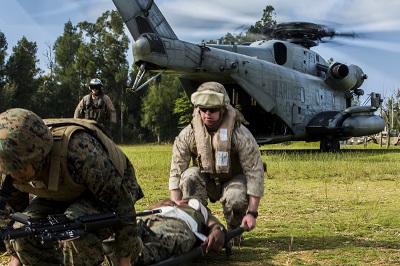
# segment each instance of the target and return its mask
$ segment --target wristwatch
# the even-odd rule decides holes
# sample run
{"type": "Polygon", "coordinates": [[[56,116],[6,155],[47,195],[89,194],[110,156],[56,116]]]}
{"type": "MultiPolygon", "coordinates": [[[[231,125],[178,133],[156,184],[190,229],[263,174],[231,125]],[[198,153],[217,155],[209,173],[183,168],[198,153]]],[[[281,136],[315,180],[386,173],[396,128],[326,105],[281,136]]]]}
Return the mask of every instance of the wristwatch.
{"type": "Polygon", "coordinates": [[[246,213],[251,215],[256,219],[258,216],[258,212],[256,211],[249,211],[246,213]]]}
{"type": "Polygon", "coordinates": [[[210,231],[214,229],[214,228],[218,228],[220,230],[224,233],[225,233],[225,235],[227,234],[227,230],[226,229],[223,225],[219,224],[218,225],[217,223],[213,225],[210,231]]]}

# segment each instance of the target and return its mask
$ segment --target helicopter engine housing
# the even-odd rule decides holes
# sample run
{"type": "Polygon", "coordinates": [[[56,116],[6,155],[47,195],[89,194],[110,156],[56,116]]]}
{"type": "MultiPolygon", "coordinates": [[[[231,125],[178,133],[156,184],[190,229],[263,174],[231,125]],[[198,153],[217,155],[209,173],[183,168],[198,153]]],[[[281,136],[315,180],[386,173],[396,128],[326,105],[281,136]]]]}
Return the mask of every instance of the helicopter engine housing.
{"type": "Polygon", "coordinates": [[[363,83],[367,76],[368,75],[364,74],[361,68],[355,65],[350,65],[348,66],[344,64],[339,63],[335,63],[329,67],[325,81],[325,83],[335,90],[340,91],[350,90],[354,90],[360,87],[363,83]]]}

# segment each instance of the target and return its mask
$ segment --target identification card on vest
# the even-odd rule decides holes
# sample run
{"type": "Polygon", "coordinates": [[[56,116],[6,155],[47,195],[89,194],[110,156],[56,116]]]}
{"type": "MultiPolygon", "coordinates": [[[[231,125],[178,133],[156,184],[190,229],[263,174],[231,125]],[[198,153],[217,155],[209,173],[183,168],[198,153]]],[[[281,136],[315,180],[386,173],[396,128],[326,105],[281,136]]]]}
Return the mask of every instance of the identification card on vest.
{"type": "Polygon", "coordinates": [[[217,165],[220,166],[228,166],[228,152],[224,152],[220,151],[217,154],[217,165]]]}
{"type": "Polygon", "coordinates": [[[228,139],[228,132],[226,128],[223,128],[219,130],[220,134],[220,140],[223,141],[227,141],[228,139]]]}

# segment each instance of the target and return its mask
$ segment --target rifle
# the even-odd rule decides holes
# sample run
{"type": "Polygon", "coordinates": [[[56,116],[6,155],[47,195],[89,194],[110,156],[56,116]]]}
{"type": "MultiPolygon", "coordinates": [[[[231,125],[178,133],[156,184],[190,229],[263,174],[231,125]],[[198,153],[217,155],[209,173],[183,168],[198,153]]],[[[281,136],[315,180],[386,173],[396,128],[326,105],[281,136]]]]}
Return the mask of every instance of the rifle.
{"type": "Polygon", "coordinates": [[[8,227],[4,228],[0,228],[0,238],[4,240],[15,239],[19,238],[32,237],[37,240],[42,244],[55,241],[60,242],[73,240],[82,237],[86,232],[108,227],[113,227],[122,224],[132,224],[131,219],[132,220],[139,216],[144,216],[161,212],[161,210],[153,210],[149,211],[146,211],[135,214],[128,214],[120,215],[115,212],[109,212],[82,216],[75,219],[69,219],[65,214],[49,215],[43,219],[33,219],[28,216],[21,213],[13,213],[9,216],[14,220],[24,224],[24,226],[17,228],[8,227]]]}
{"type": "MultiPolygon", "coordinates": [[[[175,256],[151,265],[158,266],[169,266],[180,265],[180,263],[186,263],[191,259],[196,258],[194,257],[204,256],[205,254],[206,247],[200,246],[199,246],[189,252],[176,256],[175,256]]],[[[225,245],[224,245],[226,252],[227,256],[231,256],[231,249],[230,240],[236,236],[239,235],[245,231],[249,231],[247,226],[242,226],[244,227],[239,227],[235,229],[228,231],[225,240],[225,245]]]]}

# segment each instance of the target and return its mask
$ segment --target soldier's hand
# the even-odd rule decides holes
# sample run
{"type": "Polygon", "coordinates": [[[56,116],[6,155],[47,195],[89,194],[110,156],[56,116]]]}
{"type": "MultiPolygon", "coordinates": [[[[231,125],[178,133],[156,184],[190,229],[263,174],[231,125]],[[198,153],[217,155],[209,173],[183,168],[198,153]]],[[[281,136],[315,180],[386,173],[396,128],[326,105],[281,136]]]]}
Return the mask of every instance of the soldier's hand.
{"type": "Polygon", "coordinates": [[[249,230],[249,231],[255,228],[256,226],[256,219],[254,218],[255,217],[249,214],[247,214],[243,217],[241,226],[247,225],[249,230]]]}
{"type": "Polygon", "coordinates": [[[218,228],[219,227],[214,226],[207,238],[201,245],[204,247],[206,247],[206,253],[219,251],[224,247],[226,235],[226,231],[223,231],[218,228]]]}
{"type": "Polygon", "coordinates": [[[9,266],[21,266],[23,265],[19,259],[16,255],[11,255],[11,257],[10,261],[9,266]]]}

